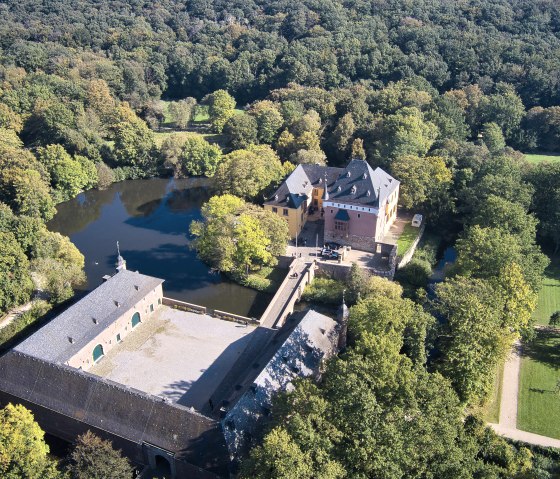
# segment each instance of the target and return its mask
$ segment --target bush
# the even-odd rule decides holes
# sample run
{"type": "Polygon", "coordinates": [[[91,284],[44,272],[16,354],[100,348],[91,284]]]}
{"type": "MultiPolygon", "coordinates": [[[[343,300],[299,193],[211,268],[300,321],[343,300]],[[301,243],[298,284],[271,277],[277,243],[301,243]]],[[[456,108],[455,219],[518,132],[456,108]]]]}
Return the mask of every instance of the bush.
{"type": "Polygon", "coordinates": [[[278,288],[286,276],[286,270],[279,268],[275,268],[266,266],[259,269],[259,270],[251,273],[245,277],[235,278],[241,285],[263,292],[274,293],[278,288]]]}
{"type": "Polygon", "coordinates": [[[557,327],[560,326],[560,311],[557,311],[551,315],[549,322],[550,325],[553,326],[557,327]]]}
{"type": "Polygon", "coordinates": [[[415,288],[426,288],[432,272],[432,268],[429,261],[422,259],[413,258],[406,266],[399,270],[397,272],[395,279],[400,282],[415,288]]]}
{"type": "Polygon", "coordinates": [[[329,278],[316,277],[312,283],[306,286],[303,294],[302,299],[306,301],[328,304],[334,304],[339,305],[342,300],[342,295],[346,285],[341,281],[329,278]]]}
{"type": "Polygon", "coordinates": [[[22,331],[33,323],[39,318],[43,316],[50,310],[51,306],[45,301],[40,300],[34,301],[30,310],[24,312],[18,316],[9,324],[0,330],[0,345],[3,345],[12,339],[22,331]]]}

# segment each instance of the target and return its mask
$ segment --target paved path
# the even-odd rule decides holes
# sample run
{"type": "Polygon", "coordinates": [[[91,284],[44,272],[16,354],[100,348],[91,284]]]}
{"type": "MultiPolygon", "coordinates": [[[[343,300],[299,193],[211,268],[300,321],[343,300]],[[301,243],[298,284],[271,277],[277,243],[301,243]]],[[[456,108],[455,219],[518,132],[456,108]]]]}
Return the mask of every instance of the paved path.
{"type": "Polygon", "coordinates": [[[500,406],[499,424],[490,423],[489,426],[498,434],[510,439],[540,446],[560,448],[560,440],[524,431],[517,429],[518,396],[519,388],[519,379],[521,363],[522,347],[520,342],[516,342],[508,359],[505,364],[504,369],[502,391],[500,406]]]}
{"type": "Polygon", "coordinates": [[[513,429],[517,428],[518,395],[519,385],[519,379],[522,349],[519,340],[514,345],[510,355],[504,366],[503,382],[500,406],[499,425],[504,428],[513,429]]]}

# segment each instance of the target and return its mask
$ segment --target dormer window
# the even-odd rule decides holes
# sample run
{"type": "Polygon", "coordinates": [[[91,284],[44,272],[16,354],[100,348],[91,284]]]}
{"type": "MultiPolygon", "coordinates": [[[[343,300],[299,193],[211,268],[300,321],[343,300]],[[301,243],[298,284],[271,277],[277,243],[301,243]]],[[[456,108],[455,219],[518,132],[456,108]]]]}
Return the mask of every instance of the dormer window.
{"type": "Polygon", "coordinates": [[[322,184],[323,181],[321,177],[319,180],[319,184],[322,184]]]}
{"type": "Polygon", "coordinates": [[[337,192],[340,192],[341,190],[341,186],[338,186],[337,188],[337,192]]]}
{"type": "Polygon", "coordinates": [[[351,194],[355,194],[357,189],[356,190],[356,186],[354,184],[351,189],[351,194]]]}
{"type": "Polygon", "coordinates": [[[346,175],[348,178],[351,176],[351,172],[349,170],[346,175]]]}
{"type": "Polygon", "coordinates": [[[371,191],[369,190],[368,189],[366,195],[367,197],[371,196],[371,191]]]}
{"type": "Polygon", "coordinates": [[[277,194],[274,195],[274,200],[277,201],[278,201],[278,197],[279,198],[277,194]]]}
{"type": "Polygon", "coordinates": [[[363,179],[367,179],[367,174],[368,173],[364,172],[363,177],[363,179]]]}
{"type": "Polygon", "coordinates": [[[92,318],[92,320],[94,324],[98,324],[99,322],[97,318],[92,318]]]}

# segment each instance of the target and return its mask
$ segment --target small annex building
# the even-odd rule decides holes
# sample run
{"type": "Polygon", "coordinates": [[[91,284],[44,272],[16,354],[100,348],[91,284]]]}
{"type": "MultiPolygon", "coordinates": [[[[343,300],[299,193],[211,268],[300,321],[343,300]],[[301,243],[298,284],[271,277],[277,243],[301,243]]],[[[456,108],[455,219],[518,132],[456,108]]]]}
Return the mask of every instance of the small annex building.
{"type": "Polygon", "coordinates": [[[300,377],[312,377],[319,380],[322,370],[323,362],[333,356],[338,350],[340,326],[336,321],[313,310],[296,313],[289,319],[288,331],[277,339],[276,346],[262,356],[266,361],[264,368],[253,372],[249,369],[244,378],[239,381],[243,386],[237,388],[234,405],[228,412],[222,422],[227,446],[232,457],[236,458],[247,452],[250,447],[254,445],[254,441],[271,411],[273,395],[281,391],[291,390],[293,379],[300,377]]]}

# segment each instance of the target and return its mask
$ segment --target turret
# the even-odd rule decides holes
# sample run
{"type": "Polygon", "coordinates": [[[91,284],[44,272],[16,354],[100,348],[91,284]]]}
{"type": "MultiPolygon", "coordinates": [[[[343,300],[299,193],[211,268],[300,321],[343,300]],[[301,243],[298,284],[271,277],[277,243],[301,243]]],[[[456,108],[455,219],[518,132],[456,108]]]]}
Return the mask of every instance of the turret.
{"type": "Polygon", "coordinates": [[[117,253],[118,255],[116,265],[116,269],[117,273],[123,270],[126,270],[126,262],[122,256],[121,257],[119,243],[117,240],[117,253]]]}
{"type": "Polygon", "coordinates": [[[339,323],[339,327],[338,350],[345,350],[347,343],[347,331],[349,315],[349,310],[345,302],[345,289],[343,292],[342,303],[337,311],[337,322],[339,323]]]}

